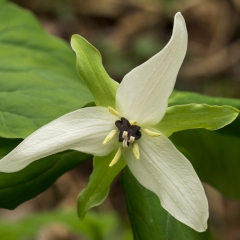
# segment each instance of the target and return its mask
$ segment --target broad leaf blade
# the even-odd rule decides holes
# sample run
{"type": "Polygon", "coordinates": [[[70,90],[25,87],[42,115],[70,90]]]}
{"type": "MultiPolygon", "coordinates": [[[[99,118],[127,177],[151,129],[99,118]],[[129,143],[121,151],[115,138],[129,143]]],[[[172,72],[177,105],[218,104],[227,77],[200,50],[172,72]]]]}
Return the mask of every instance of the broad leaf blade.
{"type": "Polygon", "coordinates": [[[210,130],[216,130],[223,127],[231,122],[238,116],[239,110],[230,106],[212,106],[205,104],[188,104],[184,105],[179,105],[173,106],[168,108],[163,118],[157,125],[153,126],[163,132],[166,136],[170,136],[172,133],[188,129],[203,128],[210,130]]]}
{"type": "Polygon", "coordinates": [[[113,158],[115,153],[114,152],[104,157],[94,157],[93,167],[93,171],[90,177],[89,183],[85,189],[79,194],[78,199],[78,215],[81,220],[87,211],[92,208],[101,204],[105,200],[107,196],[112,182],[118,174],[125,166],[126,164],[122,157],[113,167],[108,167],[113,158]]]}
{"type": "Polygon", "coordinates": [[[189,130],[175,133],[170,137],[173,142],[186,157],[190,160],[194,167],[200,179],[206,182],[214,187],[220,191],[225,196],[231,198],[240,199],[240,190],[239,192],[240,178],[239,172],[240,164],[239,160],[240,158],[240,150],[239,152],[240,141],[239,137],[235,137],[221,134],[217,131],[211,132],[201,129],[196,130],[189,130]]]}
{"type": "Polygon", "coordinates": [[[0,137],[11,138],[24,138],[34,131],[38,128],[64,114],[82,107],[93,100],[92,96],[84,84],[79,77],[75,68],[74,55],[66,43],[45,33],[41,26],[29,12],[9,3],[2,3],[0,10],[0,100],[1,104],[0,109],[0,137]]]}
{"type": "MultiPolygon", "coordinates": [[[[41,159],[31,164],[22,170],[18,172],[12,173],[0,173],[0,208],[14,209],[16,207],[20,204],[34,197],[45,190],[53,184],[56,180],[61,175],[77,166],[91,156],[78,152],[68,151],[41,159]]],[[[0,158],[18,144],[20,140],[0,139],[0,158]]]]}
{"type": "Polygon", "coordinates": [[[174,90],[169,99],[169,106],[185,104],[194,103],[202,104],[217,105],[221,106],[222,105],[227,105],[232,106],[236,108],[240,109],[240,100],[236,99],[229,98],[215,97],[208,96],[196,93],[191,92],[181,91],[174,90]]]}
{"type": "Polygon", "coordinates": [[[124,175],[124,185],[127,203],[127,207],[130,219],[132,226],[134,238],[136,240],[164,240],[168,239],[175,240],[209,240],[211,239],[209,231],[202,233],[197,232],[180,222],[174,218],[167,212],[161,207],[160,202],[157,196],[142,186],[138,182],[131,173],[128,168],[125,168],[124,175]]]}
{"type": "Polygon", "coordinates": [[[94,47],[85,39],[78,35],[73,35],[71,42],[72,47],[76,54],[77,60],[77,69],[80,76],[85,82],[93,95],[97,106],[103,106],[107,107],[110,106],[115,108],[115,99],[116,91],[118,87],[118,83],[111,79],[105,70],[102,64],[102,59],[100,54],[98,50],[94,47]]]}

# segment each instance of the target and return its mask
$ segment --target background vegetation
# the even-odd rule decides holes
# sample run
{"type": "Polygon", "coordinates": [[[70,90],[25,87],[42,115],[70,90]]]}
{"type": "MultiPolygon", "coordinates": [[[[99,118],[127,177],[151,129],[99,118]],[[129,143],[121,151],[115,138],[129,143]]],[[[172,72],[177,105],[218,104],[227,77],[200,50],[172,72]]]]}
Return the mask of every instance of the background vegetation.
{"type": "MultiPolygon", "coordinates": [[[[159,51],[167,42],[171,35],[174,14],[180,10],[185,18],[189,34],[189,45],[187,55],[180,72],[177,83],[176,89],[196,92],[212,96],[223,97],[240,98],[240,2],[236,0],[146,0],[53,0],[49,1],[45,0],[14,0],[15,3],[33,12],[39,20],[46,31],[63,39],[69,43],[72,34],[78,33],[87,39],[100,50],[103,58],[104,65],[112,78],[120,82],[124,75],[134,67],[140,64],[159,51]]],[[[63,217],[65,209],[71,209],[75,207],[77,194],[84,188],[88,181],[88,177],[92,170],[92,162],[88,161],[60,178],[45,192],[33,199],[21,205],[13,211],[1,210],[0,232],[4,229],[17,233],[19,238],[26,235],[21,233],[22,229],[32,229],[28,239],[60,239],[116,239],[112,236],[119,236],[119,239],[131,239],[130,224],[127,215],[123,187],[119,179],[114,182],[109,196],[105,202],[96,209],[100,217],[88,215],[91,220],[86,219],[82,224],[91,229],[97,229],[98,233],[95,238],[87,233],[92,231],[71,227],[78,224],[77,218],[72,212],[71,219],[75,218],[76,222],[71,223],[67,220],[69,216],[63,217]],[[42,216],[37,214],[43,211],[53,211],[57,213],[42,216]],[[67,224],[59,226],[60,218],[64,218],[67,224]],[[21,218],[33,213],[32,218],[26,220],[21,218]],[[106,211],[112,213],[102,215],[106,211]],[[105,229],[113,229],[111,233],[105,229]],[[60,228],[64,233],[59,234],[60,228]],[[38,220],[45,218],[49,220],[38,220]]],[[[210,229],[214,239],[221,240],[240,240],[240,204],[236,201],[224,198],[209,185],[204,184],[210,203],[210,229]]],[[[12,237],[6,233],[5,239],[17,239],[16,235],[12,237]]]]}

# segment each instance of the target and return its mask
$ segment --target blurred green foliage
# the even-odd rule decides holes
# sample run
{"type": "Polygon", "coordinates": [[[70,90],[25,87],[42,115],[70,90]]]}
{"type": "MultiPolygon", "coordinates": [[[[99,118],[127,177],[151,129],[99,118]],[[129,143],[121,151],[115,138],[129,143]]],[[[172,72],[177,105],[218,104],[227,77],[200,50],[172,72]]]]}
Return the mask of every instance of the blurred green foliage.
{"type": "MultiPolygon", "coordinates": [[[[66,230],[74,235],[79,236],[79,238],[75,238],[73,239],[92,240],[132,240],[131,228],[123,223],[116,214],[112,213],[107,213],[101,214],[91,212],[85,217],[84,221],[79,222],[75,211],[71,210],[66,211],[58,211],[35,214],[13,222],[0,220],[0,233],[1,239],[8,240],[20,240],[35,239],[46,229],[52,230],[50,228],[56,226],[61,234],[61,228],[66,230]]],[[[70,237],[64,238],[65,239],[71,239],[70,237]]],[[[64,237],[64,235],[60,237],[64,237]]],[[[44,239],[47,240],[48,238],[44,239]]]]}

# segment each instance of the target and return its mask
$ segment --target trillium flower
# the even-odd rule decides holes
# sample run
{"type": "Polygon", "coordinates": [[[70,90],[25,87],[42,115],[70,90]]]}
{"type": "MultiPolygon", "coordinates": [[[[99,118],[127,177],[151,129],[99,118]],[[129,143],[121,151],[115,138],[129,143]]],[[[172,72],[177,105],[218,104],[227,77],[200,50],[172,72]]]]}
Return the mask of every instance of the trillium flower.
{"type": "Polygon", "coordinates": [[[196,230],[201,232],[207,229],[208,209],[208,204],[203,187],[197,175],[189,161],[180,153],[166,136],[154,127],[164,117],[168,104],[168,99],[173,89],[178,72],[186,53],[187,45],[187,32],[184,19],[178,12],[175,17],[172,37],[163,50],[144,63],[127,74],[123,79],[117,90],[115,106],[103,107],[99,106],[84,108],[67,114],[53,121],[34,132],[10,153],[0,161],[0,172],[14,172],[22,169],[34,161],[65,150],[71,149],[98,156],[105,156],[114,151],[116,154],[109,166],[110,167],[117,163],[122,154],[129,168],[135,177],[143,186],[156,194],[159,198],[162,206],[174,217],[196,230]]]}

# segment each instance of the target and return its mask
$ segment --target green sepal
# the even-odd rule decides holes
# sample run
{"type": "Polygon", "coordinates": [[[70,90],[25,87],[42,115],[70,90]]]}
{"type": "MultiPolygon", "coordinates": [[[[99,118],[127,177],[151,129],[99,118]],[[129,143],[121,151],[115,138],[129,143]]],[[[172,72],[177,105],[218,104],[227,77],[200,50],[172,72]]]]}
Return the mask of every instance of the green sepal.
{"type": "Polygon", "coordinates": [[[102,59],[101,55],[97,49],[93,46],[85,39],[78,35],[73,35],[71,41],[71,45],[76,54],[77,60],[77,69],[80,76],[85,82],[94,97],[97,106],[101,106],[108,107],[108,106],[115,107],[115,100],[116,92],[118,87],[118,83],[111,79],[105,70],[102,64],[102,59]]]}
{"type": "Polygon", "coordinates": [[[135,178],[127,167],[124,170],[123,178],[126,200],[127,208],[132,227],[134,238],[136,240],[203,240],[211,240],[210,231],[208,230],[203,233],[199,233],[177,220],[168,213],[161,205],[158,197],[152,192],[143,187],[135,178]]]}
{"type": "Polygon", "coordinates": [[[205,104],[188,104],[184,105],[178,105],[167,108],[166,114],[160,122],[156,125],[154,127],[159,130],[167,136],[170,136],[172,133],[184,130],[191,129],[204,128],[208,130],[216,130],[225,126],[235,120],[239,113],[239,110],[233,107],[229,106],[212,106],[205,104]]]}
{"type": "Polygon", "coordinates": [[[89,183],[85,189],[79,194],[77,202],[77,206],[78,218],[83,219],[86,212],[92,208],[96,206],[101,204],[106,198],[109,192],[110,186],[114,179],[118,174],[126,165],[125,160],[121,157],[117,163],[113,167],[108,167],[113,158],[116,152],[112,152],[112,153],[106,156],[102,157],[94,157],[93,164],[93,171],[90,177],[89,183]]]}

